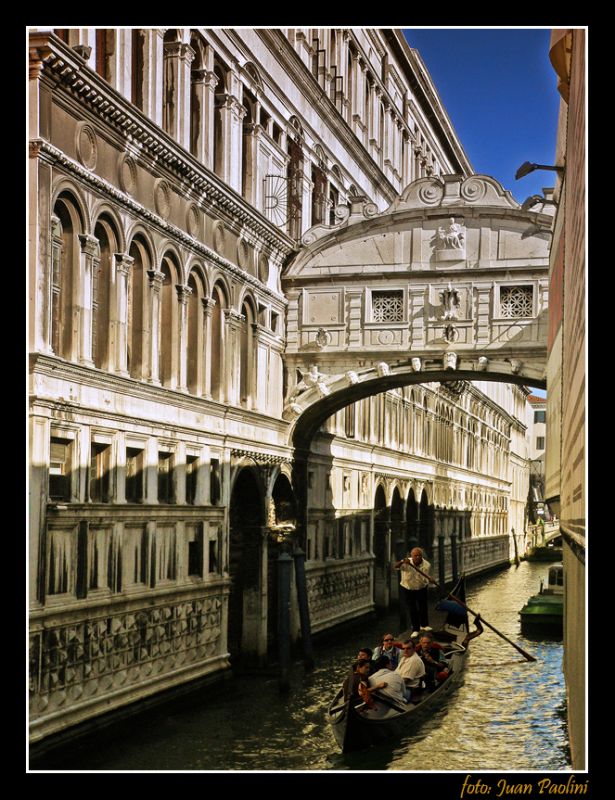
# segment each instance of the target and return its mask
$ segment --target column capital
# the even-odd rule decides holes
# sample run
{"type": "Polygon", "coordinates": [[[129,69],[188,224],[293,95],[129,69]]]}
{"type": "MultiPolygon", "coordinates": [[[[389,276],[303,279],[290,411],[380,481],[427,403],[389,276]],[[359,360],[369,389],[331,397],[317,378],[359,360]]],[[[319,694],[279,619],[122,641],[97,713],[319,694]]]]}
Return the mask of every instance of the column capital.
{"type": "Polygon", "coordinates": [[[81,245],[81,249],[83,253],[93,256],[98,255],[99,249],[99,241],[96,237],[86,234],[77,234],[81,245]]]}
{"type": "Polygon", "coordinates": [[[223,311],[229,324],[234,325],[238,325],[246,321],[246,317],[233,309],[223,309],[223,311]]]}
{"type": "Polygon", "coordinates": [[[127,254],[121,253],[114,253],[115,263],[117,271],[122,274],[128,275],[134,263],[134,258],[127,254]]]}
{"type": "Polygon", "coordinates": [[[155,292],[159,292],[165,279],[165,275],[162,271],[154,270],[148,270],[147,273],[149,279],[149,283],[151,287],[155,292]]]}
{"type": "Polygon", "coordinates": [[[180,303],[186,305],[190,296],[193,294],[193,290],[187,285],[176,284],[175,288],[177,292],[178,298],[180,303]]]}
{"type": "Polygon", "coordinates": [[[212,312],[217,302],[212,298],[208,297],[202,297],[201,300],[202,306],[204,311],[207,316],[211,315],[212,312]]]}

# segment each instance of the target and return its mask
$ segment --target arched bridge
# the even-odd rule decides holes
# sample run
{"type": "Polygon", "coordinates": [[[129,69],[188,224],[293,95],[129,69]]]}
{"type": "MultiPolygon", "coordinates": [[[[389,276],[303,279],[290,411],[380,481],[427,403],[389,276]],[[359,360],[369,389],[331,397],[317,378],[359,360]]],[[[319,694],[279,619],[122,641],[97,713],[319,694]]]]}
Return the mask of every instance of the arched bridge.
{"type": "Polygon", "coordinates": [[[525,210],[492,177],[448,175],[415,180],[382,214],[362,197],[350,197],[350,206],[338,210],[338,225],[313,227],[303,238],[304,248],[283,274],[283,288],[289,300],[285,359],[290,377],[283,416],[292,423],[291,438],[295,446],[305,446],[324,419],[346,405],[373,394],[412,383],[493,380],[544,387],[547,351],[548,268],[552,215],[525,210]]]}

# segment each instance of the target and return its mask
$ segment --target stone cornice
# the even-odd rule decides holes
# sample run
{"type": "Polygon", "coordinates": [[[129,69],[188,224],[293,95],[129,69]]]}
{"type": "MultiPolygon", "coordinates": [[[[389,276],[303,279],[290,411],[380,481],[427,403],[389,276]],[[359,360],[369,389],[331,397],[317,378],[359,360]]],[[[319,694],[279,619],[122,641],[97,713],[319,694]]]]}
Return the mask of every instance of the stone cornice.
{"type": "Polygon", "coordinates": [[[187,183],[195,194],[207,197],[208,201],[226,211],[231,217],[247,227],[253,229],[257,235],[286,256],[293,251],[293,243],[289,238],[248,204],[235,192],[204,167],[85,64],[74,51],[49,32],[31,35],[29,52],[34,53],[36,64],[43,64],[42,78],[65,90],[68,95],[75,99],[94,116],[174,176],[187,183]]]}
{"type": "Polygon", "coordinates": [[[270,297],[285,305],[287,301],[257,279],[217,253],[206,245],[142,205],[107,181],[67,156],[60,150],[45,140],[38,139],[30,141],[30,153],[49,162],[62,167],[80,181],[99,193],[103,193],[107,198],[131,211],[167,235],[171,235],[184,245],[202,256],[227,270],[240,280],[251,285],[261,293],[270,297]]]}
{"type": "MultiPolygon", "coordinates": [[[[142,381],[67,361],[63,359],[41,353],[31,353],[29,357],[29,371],[32,376],[39,374],[52,377],[56,380],[69,382],[73,385],[88,387],[152,403],[161,403],[199,414],[206,413],[215,417],[231,419],[253,419],[268,429],[277,431],[283,436],[287,435],[288,423],[284,420],[275,418],[259,412],[250,412],[243,408],[236,408],[210,400],[142,381]]],[[[94,415],[119,422],[126,420],[127,414],[110,412],[105,408],[74,401],[30,394],[30,406],[67,409],[74,414],[94,415]]],[[[194,426],[183,426],[175,420],[171,423],[161,422],[157,419],[142,416],[141,421],[147,426],[171,427],[174,431],[179,430],[194,433],[194,426]]]]}

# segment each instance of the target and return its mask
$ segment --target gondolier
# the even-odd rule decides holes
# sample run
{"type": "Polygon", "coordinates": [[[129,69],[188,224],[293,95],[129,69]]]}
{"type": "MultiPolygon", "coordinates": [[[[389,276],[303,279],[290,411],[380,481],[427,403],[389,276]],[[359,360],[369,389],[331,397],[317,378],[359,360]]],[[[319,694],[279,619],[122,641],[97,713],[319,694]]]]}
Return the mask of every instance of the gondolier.
{"type": "Polygon", "coordinates": [[[409,612],[412,632],[418,631],[425,628],[429,625],[428,616],[427,592],[430,581],[424,576],[430,575],[431,565],[423,556],[421,548],[415,546],[410,553],[409,557],[402,559],[394,564],[394,568],[400,570],[400,598],[407,616],[409,612]],[[411,566],[410,561],[417,568],[426,574],[421,574],[411,566]]]}

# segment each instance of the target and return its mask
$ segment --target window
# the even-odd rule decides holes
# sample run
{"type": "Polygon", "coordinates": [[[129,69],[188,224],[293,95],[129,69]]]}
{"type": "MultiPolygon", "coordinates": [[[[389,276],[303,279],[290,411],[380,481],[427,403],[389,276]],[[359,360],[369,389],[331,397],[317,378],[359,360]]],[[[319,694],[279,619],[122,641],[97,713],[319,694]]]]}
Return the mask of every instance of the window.
{"type": "Polygon", "coordinates": [[[147,535],[144,527],[140,526],[138,527],[125,527],[123,555],[125,562],[125,570],[126,582],[128,586],[135,586],[147,584],[147,535]]]}
{"type": "Polygon", "coordinates": [[[108,559],[111,555],[109,551],[110,533],[109,529],[96,529],[90,528],[88,535],[87,560],[88,590],[104,589],[109,586],[109,578],[108,559]]]}
{"type": "Polygon", "coordinates": [[[49,489],[49,498],[52,500],[58,500],[71,501],[71,470],[72,442],[68,440],[52,437],[50,441],[49,489]]]}
{"type": "Polygon", "coordinates": [[[218,459],[213,459],[212,457],[210,464],[211,464],[210,473],[210,501],[212,505],[219,505],[221,498],[221,486],[220,463],[218,459]]]}
{"type": "Polygon", "coordinates": [[[500,289],[500,316],[504,318],[523,318],[532,317],[533,313],[533,286],[502,286],[500,289]]]}
{"type": "Polygon", "coordinates": [[[534,411],[534,423],[545,423],[546,421],[546,411],[542,410],[538,411],[534,411]]]}
{"type": "Polygon", "coordinates": [[[47,594],[52,595],[70,592],[70,578],[72,566],[72,530],[49,530],[48,535],[47,589],[47,594]]]}
{"type": "Polygon", "coordinates": [[[143,502],[143,490],[144,486],[143,475],[143,467],[144,451],[139,449],[131,448],[127,448],[126,453],[126,501],[130,503],[139,503],[143,502]]]}
{"type": "Polygon", "coordinates": [[[171,504],[175,502],[174,481],[173,483],[174,471],[174,457],[172,453],[164,452],[159,452],[158,457],[158,502],[171,504]]]}
{"type": "Polygon", "coordinates": [[[111,498],[111,446],[107,444],[92,443],[91,448],[89,484],[89,496],[91,502],[108,503],[111,498]]]}
{"type": "Polygon", "coordinates": [[[536,440],[536,449],[539,450],[544,450],[545,448],[545,437],[537,437],[536,440]]]}
{"type": "Polygon", "coordinates": [[[194,505],[196,500],[198,467],[198,456],[186,456],[186,488],[185,495],[187,504],[194,505]]]}
{"type": "Polygon", "coordinates": [[[403,291],[398,290],[396,291],[372,291],[372,322],[403,322],[403,291]]]}
{"type": "Polygon", "coordinates": [[[203,577],[203,523],[198,523],[198,525],[186,526],[188,550],[188,576],[203,577]]]}
{"type": "Polygon", "coordinates": [[[168,526],[166,527],[158,526],[156,532],[156,572],[157,582],[175,580],[177,567],[176,546],[176,532],[174,527],[168,526]]]}

